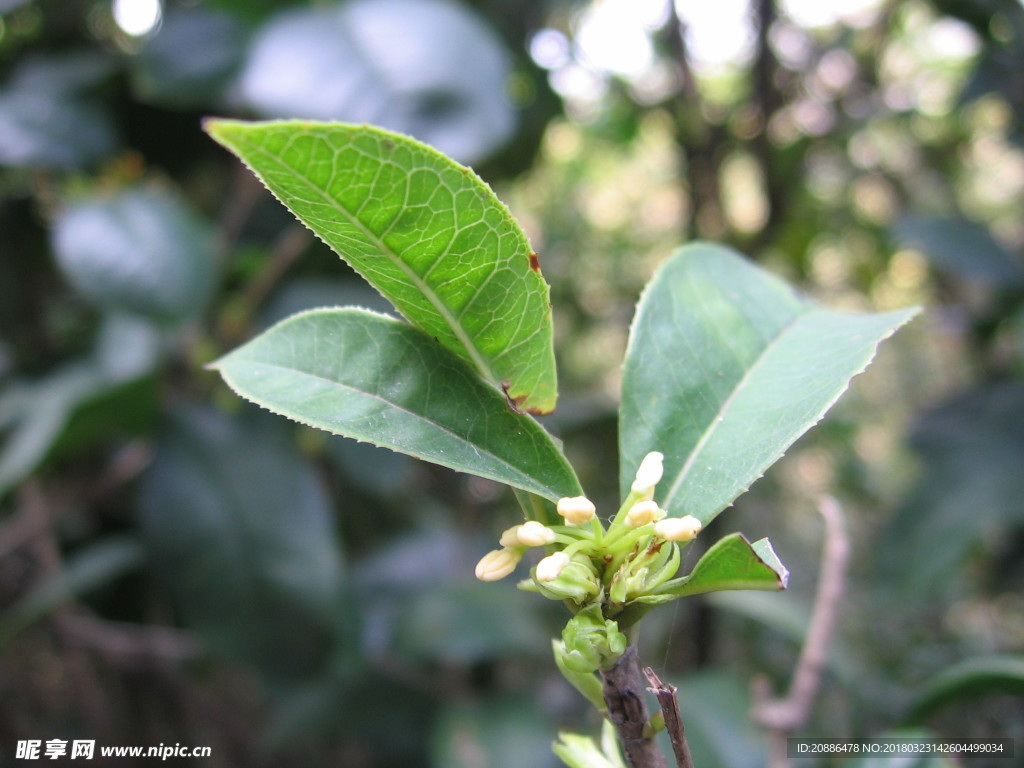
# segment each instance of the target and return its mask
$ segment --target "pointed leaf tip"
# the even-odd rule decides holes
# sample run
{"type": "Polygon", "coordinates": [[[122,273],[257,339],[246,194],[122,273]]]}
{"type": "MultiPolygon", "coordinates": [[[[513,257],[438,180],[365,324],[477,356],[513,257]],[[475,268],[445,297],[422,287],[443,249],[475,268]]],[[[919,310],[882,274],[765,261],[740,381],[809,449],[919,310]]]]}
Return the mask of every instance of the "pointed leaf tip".
{"type": "Polygon", "coordinates": [[[501,391],[506,381],[508,398],[524,412],[547,413],[555,408],[557,393],[549,288],[530,260],[533,252],[522,229],[490,189],[476,174],[431,148],[401,134],[369,126],[299,121],[253,123],[216,119],[203,124],[206,131],[250,167],[275,196],[388,299],[412,323],[472,365],[479,376],[501,391]]]}
{"type": "Polygon", "coordinates": [[[650,451],[664,452],[665,473],[654,497],[673,515],[692,514],[706,524],[736,499],[807,430],[818,422],[846,389],[851,379],[867,367],[879,343],[915,315],[918,309],[879,314],[852,314],[828,310],[797,294],[791,287],[726,247],[697,242],[680,249],[658,271],[640,298],[627,349],[620,414],[620,482],[624,496],[639,460],[650,451]]]}

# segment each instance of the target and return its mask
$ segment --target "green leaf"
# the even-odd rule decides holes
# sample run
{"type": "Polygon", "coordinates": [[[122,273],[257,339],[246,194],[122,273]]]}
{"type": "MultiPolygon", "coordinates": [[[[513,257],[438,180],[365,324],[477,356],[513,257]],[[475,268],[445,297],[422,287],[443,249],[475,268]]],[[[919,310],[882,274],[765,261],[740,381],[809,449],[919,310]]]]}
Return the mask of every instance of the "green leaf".
{"type": "Polygon", "coordinates": [[[921,250],[930,261],[940,268],[1002,288],[1019,285],[1024,279],[1024,271],[1013,253],[999,242],[985,225],[962,218],[949,218],[909,215],[897,220],[892,229],[894,237],[909,246],[921,250]]]}
{"type": "Polygon", "coordinates": [[[71,172],[95,164],[115,150],[117,142],[116,129],[110,115],[87,92],[111,74],[113,62],[105,56],[91,53],[75,53],[66,55],[24,57],[0,91],[0,165],[38,167],[71,172]]]}
{"type": "Polygon", "coordinates": [[[313,427],[376,444],[461,471],[485,477],[553,499],[581,493],[578,480],[553,439],[531,417],[513,412],[501,394],[484,384],[464,362],[409,324],[359,308],[312,310],[284,321],[212,365],[238,394],[273,411],[313,427]]]}
{"type": "Polygon", "coordinates": [[[714,544],[698,561],[689,575],[667,582],[648,598],[639,598],[641,602],[658,603],[685,596],[728,590],[753,590],[772,591],[786,589],[789,573],[775,554],[767,538],[761,539],[752,544],[738,532],[724,537],[714,544]]]}
{"type": "Polygon", "coordinates": [[[695,674],[671,680],[678,688],[677,694],[694,765],[703,767],[742,768],[763,768],[766,764],[766,746],[763,732],[750,717],[752,707],[749,680],[737,678],[733,670],[711,669],[695,674]]]}
{"type": "Polygon", "coordinates": [[[1024,508],[1019,501],[1024,495],[1024,430],[1024,383],[1015,379],[980,384],[921,414],[909,438],[924,470],[879,537],[875,550],[877,582],[884,588],[918,600],[941,589],[960,578],[962,560],[983,541],[999,542],[998,530],[1010,530],[1024,520],[1024,508]]]}
{"type": "Polygon", "coordinates": [[[240,420],[230,420],[214,410],[183,409],[175,413],[159,442],[156,455],[144,480],[140,502],[142,528],[154,567],[167,585],[186,622],[200,633],[213,650],[251,664],[271,680],[289,682],[321,674],[347,621],[354,621],[351,607],[345,609],[341,594],[342,566],[332,522],[332,510],[325,489],[282,430],[283,422],[253,411],[240,420]]]}
{"type": "Polygon", "coordinates": [[[620,414],[620,481],[624,495],[643,456],[653,450],[665,454],[665,473],[655,496],[674,515],[692,514],[706,524],[756,480],[802,434],[816,423],[872,358],[877,344],[914,315],[916,309],[877,315],[854,315],[827,310],[794,293],[786,284],[726,248],[699,242],[682,248],[658,271],[641,298],[627,349],[620,414]]]}
{"type": "Polygon", "coordinates": [[[911,705],[908,722],[920,722],[946,705],[977,696],[1004,693],[1024,697],[1024,655],[991,655],[964,660],[947,668],[930,680],[911,705]]]}
{"type": "Polygon", "coordinates": [[[516,115],[507,93],[511,59],[496,31],[466,5],[445,0],[347,0],[284,10],[259,27],[238,81],[238,95],[253,113],[265,118],[298,118],[375,124],[419,138],[460,161],[470,163],[482,159],[507,140],[515,129],[516,115]]]}
{"type": "Polygon", "coordinates": [[[170,189],[153,185],[123,189],[112,195],[98,194],[71,203],[60,212],[53,227],[53,246],[59,265],[71,283],[94,303],[107,309],[127,312],[176,323],[200,311],[213,285],[214,261],[212,230],[170,189]]]}
{"type": "Polygon", "coordinates": [[[144,432],[153,405],[149,383],[143,379],[157,363],[158,341],[151,327],[137,319],[108,315],[104,320],[93,354],[88,358],[72,362],[39,379],[13,382],[0,395],[0,498],[47,460],[67,451],[74,444],[109,438],[114,434],[144,432]]]}
{"type": "Polygon", "coordinates": [[[502,389],[524,410],[546,414],[555,407],[556,387],[549,294],[525,235],[501,202],[473,172],[409,137],[366,126],[296,122],[248,123],[218,120],[206,123],[209,134],[240,157],[291,211],[388,298],[409,321],[471,363],[485,380],[502,389]]]}
{"type": "MultiPolygon", "coordinates": [[[[546,629],[530,610],[531,602],[529,596],[514,590],[503,590],[500,596],[486,584],[474,581],[448,585],[437,585],[402,599],[391,600],[371,593],[366,595],[367,603],[380,599],[390,603],[394,626],[390,627],[393,646],[390,650],[398,656],[416,663],[437,663],[466,666],[499,658],[528,657],[544,651],[547,634],[546,629]]],[[[378,633],[383,626],[383,621],[377,621],[378,633]]]]}
{"type": "Polygon", "coordinates": [[[219,100],[235,78],[245,50],[246,36],[243,26],[232,15],[203,7],[187,8],[167,7],[157,33],[147,39],[143,48],[129,60],[134,90],[142,101],[178,109],[209,108],[210,103],[219,100]]]}

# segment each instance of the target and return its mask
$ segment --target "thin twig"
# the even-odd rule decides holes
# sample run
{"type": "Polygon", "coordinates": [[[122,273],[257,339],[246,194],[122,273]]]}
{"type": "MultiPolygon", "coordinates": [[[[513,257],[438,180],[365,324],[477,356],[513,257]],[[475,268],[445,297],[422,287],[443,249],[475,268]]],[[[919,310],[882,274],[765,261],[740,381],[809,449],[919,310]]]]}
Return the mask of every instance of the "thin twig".
{"type": "Polygon", "coordinates": [[[219,217],[215,247],[218,262],[224,265],[230,252],[243,229],[254,207],[259,200],[263,191],[262,186],[248,169],[237,163],[234,166],[232,183],[227,196],[227,202],[219,217]]]}
{"type": "Polygon", "coordinates": [[[766,680],[756,680],[753,689],[755,703],[753,718],[768,731],[772,755],[770,765],[774,768],[782,768],[788,765],[786,754],[786,740],[789,734],[803,727],[807,722],[813,700],[818,690],[843,592],[850,547],[848,535],[845,529],[842,509],[836,500],[830,497],[823,497],[819,503],[819,509],[825,524],[821,571],[810,624],[787,695],[780,699],[773,698],[766,680]]]}
{"type": "Polygon", "coordinates": [[[304,252],[312,240],[312,232],[297,223],[282,231],[271,247],[268,258],[264,262],[259,271],[242,289],[236,310],[229,315],[221,318],[218,330],[218,336],[227,347],[250,334],[250,325],[256,313],[284,276],[304,252]]]}
{"type": "Polygon", "coordinates": [[[674,685],[666,684],[659,678],[651,667],[644,667],[643,672],[652,687],[647,688],[657,697],[663,716],[666,730],[669,736],[678,768],[694,768],[692,758],[686,738],[677,696],[677,689],[674,685]]]}
{"type": "Polygon", "coordinates": [[[604,699],[607,706],[608,716],[616,729],[623,747],[628,765],[632,768],[668,768],[667,761],[659,750],[649,727],[650,716],[645,697],[645,688],[638,661],[638,652],[635,644],[629,646],[612,669],[602,670],[604,699]]]}
{"type": "MultiPolygon", "coordinates": [[[[111,733],[111,724],[104,694],[97,673],[87,652],[82,648],[75,647],[67,642],[66,622],[73,609],[70,605],[59,605],[50,614],[50,623],[60,644],[63,648],[62,665],[79,709],[92,731],[105,736],[111,733]]],[[[50,509],[49,501],[40,486],[35,481],[29,481],[20,488],[20,497],[25,515],[39,526],[39,533],[32,541],[32,550],[40,571],[38,583],[42,583],[60,574],[63,568],[56,532],[53,527],[55,516],[50,509]]]]}
{"type": "Polygon", "coordinates": [[[279,281],[312,241],[312,233],[302,225],[294,224],[283,230],[271,247],[270,258],[265,261],[261,269],[249,284],[245,286],[243,294],[243,304],[252,312],[260,306],[277,285],[279,281]]]}
{"type": "Polygon", "coordinates": [[[131,662],[145,659],[158,660],[177,663],[194,659],[202,654],[203,646],[193,635],[170,627],[142,625],[104,620],[85,613],[77,612],[64,616],[62,628],[69,642],[95,650],[114,663],[131,662]]]}

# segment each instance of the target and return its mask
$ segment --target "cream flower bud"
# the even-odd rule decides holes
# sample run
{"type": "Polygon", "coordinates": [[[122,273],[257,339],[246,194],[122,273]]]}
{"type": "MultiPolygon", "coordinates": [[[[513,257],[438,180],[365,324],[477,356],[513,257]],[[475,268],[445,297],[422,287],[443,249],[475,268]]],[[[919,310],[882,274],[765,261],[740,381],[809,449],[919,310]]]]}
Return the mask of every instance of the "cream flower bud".
{"type": "Polygon", "coordinates": [[[516,567],[521,557],[518,551],[506,547],[501,550],[495,550],[488,553],[478,562],[475,571],[476,578],[482,581],[488,582],[500,580],[512,573],[516,567]]]}
{"type": "Polygon", "coordinates": [[[638,528],[660,519],[664,516],[664,512],[653,500],[639,501],[631,507],[627,513],[626,520],[626,524],[631,528],[638,528]]]}
{"type": "Polygon", "coordinates": [[[529,521],[518,527],[517,535],[518,541],[521,545],[530,547],[541,546],[552,543],[555,539],[555,533],[549,528],[537,521],[529,521]]]}
{"type": "Polygon", "coordinates": [[[502,534],[499,540],[499,544],[503,547],[513,547],[522,546],[519,537],[519,532],[522,526],[523,525],[516,525],[505,530],[502,534]]]}
{"type": "Polygon", "coordinates": [[[556,507],[558,514],[565,518],[566,522],[573,525],[580,525],[589,521],[595,516],[596,509],[593,503],[583,495],[576,497],[564,497],[559,500],[556,507]]]}
{"type": "Polygon", "coordinates": [[[650,452],[643,459],[636,473],[631,490],[638,493],[651,493],[663,477],[663,454],[659,452],[650,452]]]}
{"type": "Polygon", "coordinates": [[[537,581],[548,582],[553,581],[558,578],[563,569],[570,563],[571,558],[563,552],[557,552],[544,558],[538,562],[535,573],[537,581]]]}
{"type": "Polygon", "coordinates": [[[655,533],[665,539],[677,542],[687,542],[693,540],[701,530],[703,524],[696,518],[690,514],[680,518],[667,518],[655,523],[655,533]]]}

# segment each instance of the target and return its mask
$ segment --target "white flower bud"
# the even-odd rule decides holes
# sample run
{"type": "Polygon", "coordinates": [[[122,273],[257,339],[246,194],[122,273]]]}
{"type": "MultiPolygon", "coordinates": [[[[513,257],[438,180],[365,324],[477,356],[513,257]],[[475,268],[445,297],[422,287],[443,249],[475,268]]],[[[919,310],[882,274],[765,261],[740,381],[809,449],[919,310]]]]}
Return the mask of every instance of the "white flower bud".
{"type": "Polygon", "coordinates": [[[631,528],[638,528],[660,519],[664,516],[664,512],[653,500],[646,500],[635,503],[627,513],[626,520],[626,524],[631,528]]]}
{"type": "Polygon", "coordinates": [[[537,581],[548,582],[553,581],[558,578],[563,569],[570,563],[570,557],[563,552],[557,552],[544,558],[538,562],[535,573],[537,581]]]}
{"type": "Polygon", "coordinates": [[[552,543],[555,539],[555,532],[536,521],[529,521],[518,527],[517,537],[519,544],[530,547],[541,546],[552,543]]]}
{"type": "Polygon", "coordinates": [[[702,528],[701,522],[695,517],[690,514],[680,518],[667,518],[655,523],[655,531],[657,535],[670,541],[681,542],[688,542],[694,539],[702,528]]]}
{"type": "Polygon", "coordinates": [[[520,525],[516,525],[505,530],[502,534],[499,540],[499,544],[503,547],[513,547],[522,546],[519,537],[519,532],[522,526],[520,525]]]}
{"type": "Polygon", "coordinates": [[[513,572],[521,557],[520,553],[510,548],[505,548],[501,550],[495,550],[488,553],[478,562],[475,571],[476,578],[482,581],[488,582],[500,580],[513,572]]]}
{"type": "Polygon", "coordinates": [[[643,459],[637,471],[631,488],[633,492],[646,494],[653,493],[654,489],[663,477],[663,454],[659,452],[650,452],[643,459]]]}
{"type": "Polygon", "coordinates": [[[589,521],[595,516],[596,509],[593,503],[583,495],[576,497],[564,497],[559,500],[556,507],[558,514],[565,518],[566,522],[573,525],[580,525],[589,521]]]}

